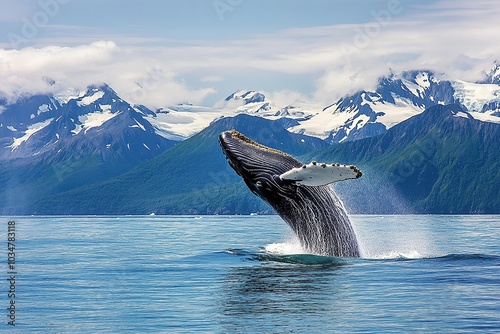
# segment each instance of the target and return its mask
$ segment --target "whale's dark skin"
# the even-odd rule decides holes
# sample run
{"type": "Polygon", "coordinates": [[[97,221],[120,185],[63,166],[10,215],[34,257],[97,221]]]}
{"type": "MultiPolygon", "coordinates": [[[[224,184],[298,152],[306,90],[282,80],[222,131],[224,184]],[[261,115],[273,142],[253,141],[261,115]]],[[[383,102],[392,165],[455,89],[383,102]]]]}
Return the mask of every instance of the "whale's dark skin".
{"type": "Polygon", "coordinates": [[[303,248],[308,252],[319,255],[343,257],[360,257],[360,249],[354,232],[344,207],[330,186],[311,186],[297,185],[294,181],[282,180],[279,176],[293,168],[302,167],[302,163],[293,157],[281,151],[269,148],[255,142],[234,130],[224,132],[219,135],[219,142],[229,164],[244,181],[251,191],[271,206],[278,214],[292,229],[298,237],[303,248]]]}

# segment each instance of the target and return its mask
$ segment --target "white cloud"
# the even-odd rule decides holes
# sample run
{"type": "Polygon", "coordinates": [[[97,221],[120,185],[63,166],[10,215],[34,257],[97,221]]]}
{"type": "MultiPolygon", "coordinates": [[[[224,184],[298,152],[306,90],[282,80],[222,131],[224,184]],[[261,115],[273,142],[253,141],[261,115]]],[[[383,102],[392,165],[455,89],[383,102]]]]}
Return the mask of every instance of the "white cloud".
{"type": "Polygon", "coordinates": [[[302,93],[294,90],[281,90],[277,91],[269,92],[264,92],[265,96],[271,100],[277,106],[282,108],[291,105],[295,106],[299,106],[307,101],[309,97],[302,93]]]}
{"type": "MultiPolygon", "coordinates": [[[[374,16],[372,22],[289,29],[235,40],[173,41],[163,44],[158,40],[150,44],[140,42],[152,40],[150,36],[128,36],[117,36],[112,40],[120,42],[98,42],[72,47],[47,47],[16,50],[0,50],[0,90],[14,96],[24,91],[41,92],[72,87],[81,89],[90,83],[105,82],[111,85],[123,98],[153,106],[160,106],[180,102],[202,103],[217,94],[222,98],[243,86],[258,90],[265,86],[269,96],[281,104],[290,104],[286,101],[309,99],[326,104],[333,102],[344,94],[360,89],[372,89],[381,75],[408,69],[428,69],[444,73],[449,77],[473,81],[480,78],[481,72],[490,68],[494,60],[500,58],[500,22],[500,7],[497,1],[487,0],[470,1],[442,0],[426,5],[413,3],[386,17],[374,16]],[[278,76],[305,81],[304,86],[316,86],[315,92],[309,95],[297,88],[300,84],[289,82],[294,88],[286,87],[286,79],[281,87],[269,88],[265,83],[278,76]],[[46,78],[56,80],[56,86],[48,86],[46,78]]],[[[73,37],[88,41],[90,34],[73,37]]],[[[71,39],[59,36],[59,43],[71,39]]]]}
{"type": "Polygon", "coordinates": [[[0,90],[9,96],[14,97],[25,92],[32,93],[42,93],[68,87],[85,88],[89,83],[101,82],[100,77],[101,67],[110,62],[119,49],[113,42],[97,42],[89,45],[71,48],[65,47],[26,48],[19,50],[0,50],[0,72],[3,80],[0,84],[0,90]],[[54,87],[48,84],[48,78],[53,80],[57,83],[54,87]]]}
{"type": "Polygon", "coordinates": [[[150,57],[146,54],[142,54],[139,50],[119,48],[114,42],[99,41],[88,45],[73,47],[59,47],[27,48],[19,50],[0,50],[0,72],[3,80],[0,84],[0,91],[13,100],[24,93],[39,93],[64,91],[69,87],[82,91],[88,84],[106,82],[124,98],[135,103],[142,103],[154,106],[162,106],[172,103],[187,101],[200,102],[207,96],[214,92],[213,87],[191,90],[178,78],[176,73],[159,58],[150,57]],[[55,85],[50,85],[48,81],[55,81],[55,85]]]}
{"type": "Polygon", "coordinates": [[[301,51],[287,57],[282,64],[297,71],[304,70],[314,71],[316,67],[325,69],[317,81],[316,99],[332,99],[356,90],[373,88],[379,77],[388,73],[391,69],[396,72],[411,69],[428,69],[446,73],[447,77],[454,79],[459,78],[473,81],[480,78],[483,71],[489,68],[495,59],[500,58],[500,44],[493,42],[500,39],[500,5],[491,1],[482,1],[474,2],[473,6],[458,1],[440,1],[441,13],[431,7],[421,11],[411,11],[410,14],[392,17],[389,24],[376,26],[376,22],[354,25],[347,25],[304,29],[300,31],[289,31],[290,35],[301,35],[302,40],[309,34],[310,38],[315,41],[314,47],[305,52],[301,51]]]}

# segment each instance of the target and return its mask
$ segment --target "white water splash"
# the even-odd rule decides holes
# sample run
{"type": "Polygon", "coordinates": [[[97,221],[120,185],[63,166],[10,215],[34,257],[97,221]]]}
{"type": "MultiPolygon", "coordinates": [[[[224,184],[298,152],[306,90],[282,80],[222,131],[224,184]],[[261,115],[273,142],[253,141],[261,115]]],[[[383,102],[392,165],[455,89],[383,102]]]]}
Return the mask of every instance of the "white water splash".
{"type": "Polygon", "coordinates": [[[431,258],[444,255],[436,243],[434,236],[425,220],[425,216],[402,216],[399,221],[395,216],[388,219],[382,216],[352,216],[351,220],[361,248],[362,257],[369,259],[408,259],[431,258]]]}
{"type": "MultiPolygon", "coordinates": [[[[402,251],[394,250],[383,252],[362,252],[361,258],[373,260],[380,260],[403,259],[415,259],[432,258],[437,256],[435,255],[426,253],[422,253],[418,250],[408,250],[402,251]]],[[[263,247],[265,252],[275,255],[288,255],[311,254],[311,253],[306,251],[300,244],[298,241],[294,242],[288,242],[274,243],[267,245],[263,247]]]]}
{"type": "MultiPolygon", "coordinates": [[[[401,216],[401,220],[393,219],[398,217],[386,218],[382,216],[367,216],[355,215],[350,217],[354,229],[361,249],[361,257],[365,259],[385,260],[398,259],[413,259],[432,258],[445,255],[436,243],[435,238],[425,221],[425,216],[401,216]]],[[[297,237],[290,233],[282,242],[272,243],[263,247],[265,252],[276,255],[288,255],[311,254],[302,247],[297,237]]]]}
{"type": "Polygon", "coordinates": [[[265,252],[278,255],[289,255],[306,254],[310,254],[301,246],[300,242],[297,237],[290,236],[286,241],[278,243],[273,243],[265,246],[264,249],[265,252]]]}

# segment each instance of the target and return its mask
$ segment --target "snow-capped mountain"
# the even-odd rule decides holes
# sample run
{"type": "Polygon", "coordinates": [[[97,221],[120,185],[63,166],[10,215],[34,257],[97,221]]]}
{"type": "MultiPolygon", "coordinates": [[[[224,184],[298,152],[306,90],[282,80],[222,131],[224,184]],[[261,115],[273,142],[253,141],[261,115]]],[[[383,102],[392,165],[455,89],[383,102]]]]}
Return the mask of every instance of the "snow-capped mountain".
{"type": "Polygon", "coordinates": [[[36,156],[44,156],[58,162],[69,158],[76,159],[86,156],[98,156],[104,161],[117,158],[136,163],[152,158],[171,146],[175,142],[158,135],[152,124],[144,119],[151,111],[135,108],[120,98],[108,85],[90,85],[87,90],[73,97],[61,100],[55,95],[37,95],[20,99],[14,104],[3,103],[0,115],[0,159],[24,159],[36,156]]]}
{"type": "MultiPolygon", "coordinates": [[[[211,110],[215,114],[206,113],[193,115],[191,109],[189,116],[178,109],[167,117],[173,118],[183,116],[192,120],[199,130],[209,124],[208,120],[213,117],[226,117],[244,113],[275,120],[280,118],[288,120],[288,131],[310,135],[326,140],[332,144],[356,140],[377,135],[385,132],[393,126],[435,105],[459,104],[472,114],[474,118],[484,121],[500,123],[500,65],[496,64],[488,74],[488,80],[475,83],[460,81],[442,80],[430,70],[408,71],[382,78],[374,91],[360,91],[342,98],[336,102],[323,108],[307,104],[279,106],[267,98],[263,92],[253,91],[236,91],[211,110]]],[[[173,126],[170,131],[176,131],[173,126]]]]}
{"type": "MultiPolygon", "coordinates": [[[[287,121],[289,131],[317,137],[332,143],[356,140],[377,135],[383,133],[393,126],[437,104],[445,105],[455,103],[460,104],[476,118],[483,121],[500,122],[499,112],[500,104],[500,84],[492,83],[441,80],[432,71],[407,71],[380,79],[378,86],[374,91],[361,91],[342,98],[332,105],[321,107],[304,103],[281,106],[276,104],[262,92],[239,90],[230,95],[214,107],[198,106],[187,104],[166,107],[153,112],[145,107],[144,117],[154,128],[157,134],[171,140],[183,140],[201,131],[214,121],[224,117],[230,117],[240,114],[247,114],[272,120],[283,119],[287,121]]],[[[496,66],[488,76],[496,79],[496,73],[500,71],[496,66]]]]}
{"type": "Polygon", "coordinates": [[[231,107],[241,112],[254,113],[264,113],[268,112],[271,108],[270,102],[266,99],[265,94],[254,91],[236,91],[236,92],[227,97],[224,101],[226,102],[225,108],[231,107]]]}
{"type": "Polygon", "coordinates": [[[188,104],[182,104],[166,107],[147,114],[145,117],[153,126],[159,134],[167,138],[175,140],[184,140],[199,132],[208,126],[213,122],[224,117],[233,117],[240,114],[247,114],[273,120],[282,118],[286,120],[293,119],[295,122],[288,122],[290,126],[298,124],[297,121],[306,119],[313,116],[319,108],[303,103],[281,107],[277,105],[262,92],[238,90],[213,107],[200,106],[188,104]]]}
{"type": "Polygon", "coordinates": [[[500,117],[500,64],[496,62],[489,72],[486,73],[486,78],[475,83],[473,83],[462,81],[457,81],[453,83],[455,91],[455,97],[469,112],[476,112],[475,117],[482,120],[491,121],[496,121],[496,117],[500,117]]]}
{"type": "Polygon", "coordinates": [[[226,98],[223,103],[219,103],[216,107],[221,110],[230,111],[237,114],[242,113],[274,119],[284,117],[299,119],[312,116],[317,109],[313,106],[302,103],[295,105],[278,106],[262,92],[238,90],[226,98]]]}
{"type": "Polygon", "coordinates": [[[356,140],[377,135],[385,132],[393,126],[424,111],[425,109],[438,104],[443,105],[456,103],[461,105],[476,118],[483,121],[500,122],[498,115],[500,104],[500,85],[496,84],[476,83],[470,83],[463,81],[455,81],[439,80],[432,71],[407,71],[397,75],[393,75],[381,79],[375,91],[363,91],[341,98],[335,103],[325,108],[320,112],[289,129],[294,132],[302,133],[326,139],[329,143],[337,143],[356,140]]]}

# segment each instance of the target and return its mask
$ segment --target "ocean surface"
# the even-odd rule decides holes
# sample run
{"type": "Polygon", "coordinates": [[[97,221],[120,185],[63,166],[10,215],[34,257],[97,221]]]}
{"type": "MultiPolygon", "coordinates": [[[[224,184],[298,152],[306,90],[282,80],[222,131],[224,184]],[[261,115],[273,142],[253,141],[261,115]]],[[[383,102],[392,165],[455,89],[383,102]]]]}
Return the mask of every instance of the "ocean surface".
{"type": "Polygon", "coordinates": [[[2,282],[0,286],[1,331],[12,333],[410,333],[500,333],[500,216],[358,216],[351,216],[364,253],[362,260],[304,255],[284,223],[278,216],[195,216],[59,217],[0,217],[1,235],[2,282]],[[15,220],[15,327],[8,325],[9,303],[7,232],[9,220],[15,220]]]}

